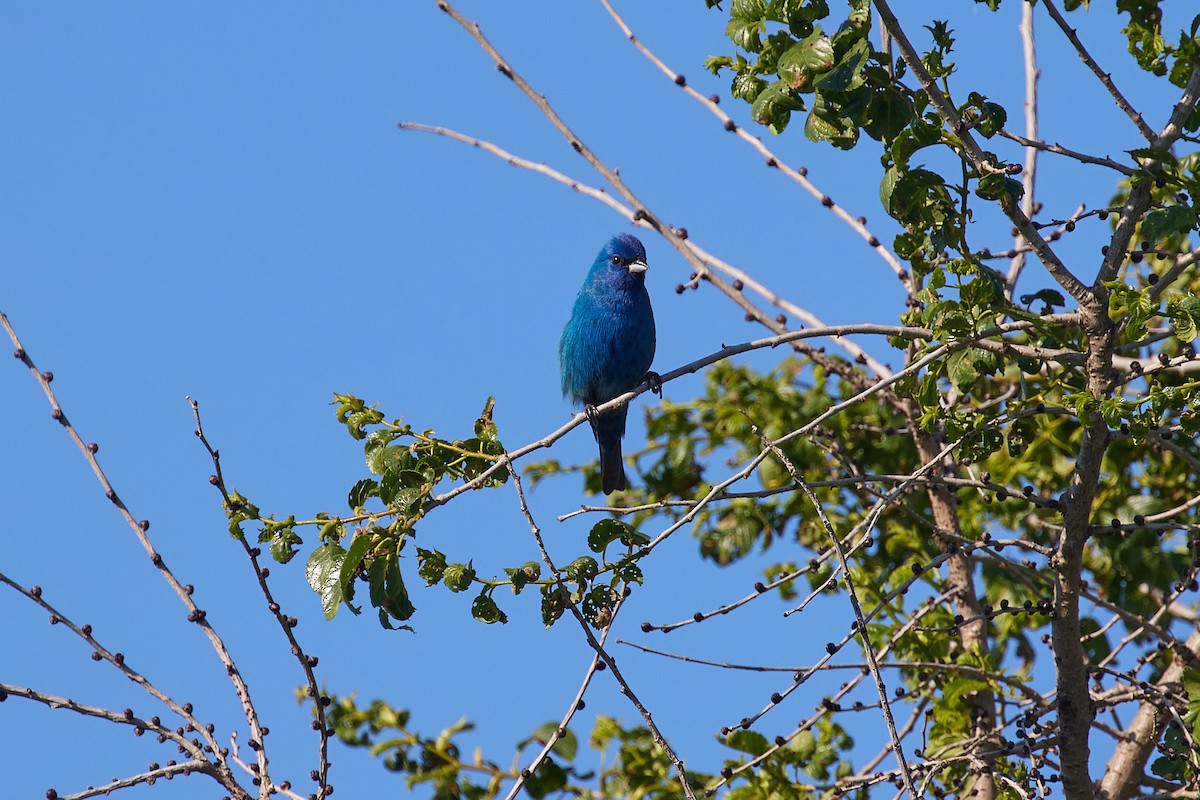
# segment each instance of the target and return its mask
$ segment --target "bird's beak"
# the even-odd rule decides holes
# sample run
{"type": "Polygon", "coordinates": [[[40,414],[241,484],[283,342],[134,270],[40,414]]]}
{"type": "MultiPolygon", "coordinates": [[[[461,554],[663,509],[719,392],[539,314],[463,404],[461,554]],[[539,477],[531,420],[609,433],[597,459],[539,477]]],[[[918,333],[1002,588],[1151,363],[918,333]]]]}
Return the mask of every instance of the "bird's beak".
{"type": "Polygon", "coordinates": [[[627,268],[630,273],[635,274],[643,273],[648,270],[648,266],[645,262],[638,260],[640,261],[634,261],[628,264],[627,268]]]}

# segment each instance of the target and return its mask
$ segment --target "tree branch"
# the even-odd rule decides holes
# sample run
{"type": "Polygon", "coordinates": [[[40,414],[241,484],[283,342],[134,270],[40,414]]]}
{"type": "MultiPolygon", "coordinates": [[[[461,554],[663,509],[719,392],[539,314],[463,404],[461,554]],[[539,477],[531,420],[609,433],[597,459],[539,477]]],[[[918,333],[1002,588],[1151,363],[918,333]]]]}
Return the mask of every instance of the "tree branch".
{"type": "Polygon", "coordinates": [[[711,98],[704,96],[688,84],[684,76],[674,71],[640,40],[608,0],[599,0],[630,42],[665,75],[681,88],[694,100],[703,106],[721,121],[724,128],[735,133],[739,138],[755,149],[763,156],[768,167],[776,168],[787,177],[794,181],[868,243],[900,279],[910,294],[916,290],[908,272],[900,262],[866,226],[866,218],[855,218],[812,183],[807,177],[808,171],[805,167],[793,168],[786,164],[759,139],[735,124],[731,117],[711,98]]]}
{"type": "Polygon", "coordinates": [[[914,800],[919,796],[914,788],[912,773],[904,753],[892,713],[886,687],[880,672],[876,654],[871,642],[868,629],[851,575],[844,547],[825,512],[815,491],[808,485],[793,463],[778,446],[770,442],[754,422],[749,419],[752,430],[762,442],[783,465],[793,480],[801,487],[816,511],[839,559],[846,588],[855,617],[855,624],[880,701],[882,711],[895,756],[909,794],[914,800]]]}
{"type": "MultiPolygon", "coordinates": [[[[401,122],[397,125],[402,129],[431,133],[477,147],[502,159],[512,166],[536,172],[604,204],[637,227],[654,228],[632,209],[601,188],[590,186],[546,165],[515,155],[492,142],[467,135],[448,128],[413,122],[401,122]]],[[[748,289],[757,293],[773,305],[811,327],[825,327],[825,323],[810,311],[796,305],[759,282],[748,273],[733,266],[698,246],[690,237],[682,243],[707,265],[723,273],[730,279],[735,290],[748,289]]],[[[855,342],[834,336],[833,341],[845,350],[857,362],[862,364],[880,377],[889,377],[892,371],[871,356],[855,342]]]]}
{"type": "Polygon", "coordinates": [[[1063,147],[1061,144],[1044,142],[1033,137],[1023,136],[1002,128],[997,134],[1025,147],[1060,155],[1073,159],[1082,163],[1103,166],[1128,176],[1137,172],[1134,168],[1106,157],[1097,157],[1063,147]]]}
{"type": "MultiPolygon", "coordinates": [[[[259,564],[260,549],[249,545],[244,535],[238,538],[251,564],[261,592],[271,613],[280,627],[289,645],[290,651],[300,664],[309,696],[313,701],[319,737],[317,779],[318,798],[327,794],[329,765],[328,752],[328,742],[330,733],[325,712],[324,696],[316,680],[314,669],[319,659],[305,653],[294,633],[295,618],[286,617],[267,584],[268,570],[259,564]]],[[[231,511],[233,501],[227,490],[220,462],[219,452],[211,446],[203,430],[198,403],[189,396],[187,400],[193,412],[196,424],[194,433],[209,455],[214,467],[214,473],[209,480],[221,493],[225,508],[231,511]]],[[[267,782],[265,772],[261,777],[267,782]]]]}
{"type": "MultiPolygon", "coordinates": [[[[886,0],[873,0],[881,21],[897,44],[903,59],[926,91],[934,108],[961,143],[963,153],[979,173],[993,172],[997,169],[989,160],[957,113],[954,107],[929,73],[886,0]]],[[[1018,207],[1008,204],[1002,209],[1032,248],[1053,278],[1083,307],[1097,303],[1086,286],[1072,273],[1055,253],[1026,215],[1018,207]]]]}
{"type": "Polygon", "coordinates": [[[656,743],[674,767],[684,795],[690,800],[697,800],[695,793],[682,761],[675,753],[654,721],[650,713],[638,698],[618,668],[615,661],[592,632],[591,627],[570,596],[570,591],[547,550],[540,529],[533,518],[526,501],[519,473],[512,467],[510,458],[506,462],[518,497],[520,509],[534,537],[544,562],[553,575],[560,590],[566,594],[566,604],[583,631],[589,644],[614,677],[618,684],[620,692],[628,698],[642,717],[656,743]]]}
{"type": "Polygon", "coordinates": [[[1052,0],[1043,0],[1044,5],[1053,20],[1073,46],[1080,58],[1108,91],[1118,106],[1130,119],[1149,142],[1155,142],[1155,133],[1145,121],[1141,113],[1136,111],[1116,86],[1110,74],[1103,71],[1085,47],[1075,31],[1068,23],[1052,0]]]}
{"type": "MultiPolygon", "coordinates": [[[[68,420],[51,387],[52,373],[39,371],[23,346],[6,315],[0,310],[0,322],[15,347],[14,355],[25,364],[43,390],[52,409],[52,418],[59,422],[83,455],[104,491],[150,557],[151,562],[188,610],[188,620],[199,626],[209,640],[218,658],[224,666],[240,702],[254,740],[261,743],[263,739],[262,729],[246,683],[222,638],[207,620],[205,613],[193,600],[190,586],[184,586],[169,568],[146,534],[151,524],[148,520],[137,521],[117,494],[95,456],[99,446],[86,444],[68,420]]],[[[261,776],[267,776],[267,762],[264,749],[260,747],[256,752],[261,776]]],[[[266,800],[267,790],[266,780],[260,790],[260,799],[266,800]]]]}
{"type": "MultiPolygon", "coordinates": [[[[1033,20],[1033,8],[1028,2],[1021,5],[1021,21],[1019,27],[1024,58],[1025,88],[1024,112],[1025,118],[1025,142],[1038,141],[1038,125],[1037,86],[1040,73],[1037,66],[1033,20]]],[[[1027,218],[1033,219],[1035,206],[1034,197],[1038,148],[1026,143],[1023,176],[1023,193],[1020,207],[1027,218]]],[[[1026,261],[1023,239],[1019,235],[1014,243],[1016,254],[1012,260],[1007,278],[1005,291],[1010,300],[1014,296],[1016,284],[1026,261]]]]}

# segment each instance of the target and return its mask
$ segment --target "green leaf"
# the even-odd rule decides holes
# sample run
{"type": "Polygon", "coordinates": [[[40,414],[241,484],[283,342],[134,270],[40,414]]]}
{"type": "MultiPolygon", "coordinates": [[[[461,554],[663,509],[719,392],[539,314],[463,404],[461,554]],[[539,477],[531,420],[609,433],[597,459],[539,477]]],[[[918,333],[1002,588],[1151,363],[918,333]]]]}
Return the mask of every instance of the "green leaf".
{"type": "Polygon", "coordinates": [[[780,57],[776,65],[776,72],[781,81],[790,89],[800,91],[811,91],[814,78],[829,71],[836,64],[832,42],[817,28],[808,36],[785,51],[780,57]]]}
{"type": "Polygon", "coordinates": [[[495,396],[490,396],[486,399],[484,407],[474,424],[475,437],[483,442],[498,442],[498,429],[494,421],[495,396]]]}
{"type": "Polygon", "coordinates": [[[980,269],[979,274],[960,289],[960,300],[966,306],[974,308],[989,308],[994,301],[1003,297],[1003,289],[999,282],[998,276],[991,270],[985,267],[980,269]]]}
{"type": "Polygon", "coordinates": [[[1064,297],[1059,291],[1052,289],[1042,289],[1035,293],[1031,294],[1024,294],[1020,296],[1020,303],[1031,306],[1033,302],[1039,300],[1051,307],[1058,306],[1065,306],[1066,302],[1064,297]]]}
{"type": "Polygon", "coordinates": [[[443,583],[453,592],[460,592],[470,588],[476,576],[476,572],[470,564],[455,563],[447,565],[443,574],[443,583]]]}
{"type": "Polygon", "coordinates": [[[601,628],[609,624],[612,618],[611,610],[615,604],[619,595],[610,586],[599,584],[594,586],[583,595],[581,606],[582,613],[596,628],[601,628]]]}
{"type": "Polygon", "coordinates": [[[1200,738],[1200,669],[1188,666],[1183,668],[1182,683],[1187,699],[1186,709],[1182,718],[1185,723],[1191,727],[1194,738],[1200,738]]]}
{"type": "Polygon", "coordinates": [[[298,545],[303,543],[301,538],[290,526],[274,529],[270,532],[269,545],[271,555],[274,560],[281,564],[288,563],[296,554],[298,545]]]}
{"type": "Polygon", "coordinates": [[[914,153],[923,148],[938,143],[941,139],[941,125],[924,117],[915,116],[909,128],[900,132],[892,143],[891,154],[896,166],[902,169],[907,169],[909,160],[914,153]]]}
{"type": "Polygon", "coordinates": [[[390,435],[383,432],[377,432],[381,434],[374,443],[371,439],[377,435],[372,434],[364,448],[367,467],[374,474],[382,476],[397,472],[405,465],[411,463],[412,457],[407,447],[395,446],[382,446],[375,443],[384,440],[390,440],[390,435]]]}
{"type": "Polygon", "coordinates": [[[1170,206],[1149,212],[1141,222],[1141,235],[1143,239],[1155,243],[1175,237],[1184,236],[1197,229],[1198,223],[1196,213],[1188,206],[1170,206]]]}
{"type": "Polygon", "coordinates": [[[839,149],[851,149],[857,143],[859,129],[854,121],[841,113],[841,107],[821,94],[817,99],[806,121],[805,128],[806,137],[813,142],[827,141],[839,149]]]}
{"type": "Polygon", "coordinates": [[[760,36],[765,30],[765,19],[767,15],[767,3],[763,0],[734,0],[730,9],[730,20],[726,28],[725,34],[736,46],[751,52],[758,52],[762,47],[760,36]]]}
{"type": "Polygon", "coordinates": [[[442,580],[447,568],[446,556],[437,550],[427,550],[417,547],[416,552],[419,564],[418,575],[425,580],[427,586],[433,586],[442,580]]]}
{"type": "Polygon", "coordinates": [[[744,730],[735,730],[727,735],[725,739],[726,745],[740,752],[746,753],[752,756],[760,756],[770,748],[770,743],[764,735],[756,731],[744,730]]]}
{"type": "Polygon", "coordinates": [[[371,535],[365,532],[355,535],[341,565],[338,578],[344,596],[348,598],[353,597],[353,584],[363,560],[369,551],[371,535]]]}
{"type": "Polygon", "coordinates": [[[901,170],[894,165],[886,170],[880,184],[879,192],[879,196],[881,203],[885,209],[891,209],[892,205],[892,197],[897,184],[901,175],[901,170]]]}
{"type": "Polygon", "coordinates": [[[998,355],[977,348],[969,347],[955,353],[949,360],[947,366],[947,374],[950,379],[959,390],[964,392],[969,391],[982,376],[994,374],[1000,368],[1000,360],[998,355]]]}
{"type": "Polygon", "coordinates": [[[473,599],[471,610],[473,618],[488,624],[500,623],[506,624],[508,620],[506,615],[489,595],[484,592],[473,599]]]}
{"type": "Polygon", "coordinates": [[[519,594],[522,590],[529,582],[539,580],[541,573],[541,567],[536,561],[529,561],[519,567],[513,568],[504,568],[505,573],[507,574],[512,582],[512,590],[514,594],[519,594]]]}
{"type": "Polygon", "coordinates": [[[863,73],[863,68],[870,54],[870,44],[864,40],[858,42],[845,53],[835,67],[816,79],[813,86],[822,92],[847,92],[863,84],[865,80],[863,73]]]}
{"type": "Polygon", "coordinates": [[[719,75],[720,71],[727,68],[732,68],[734,64],[733,59],[727,56],[710,56],[705,59],[704,66],[708,70],[715,76],[719,75]]]}
{"type": "Polygon", "coordinates": [[[613,568],[613,574],[615,579],[619,582],[643,584],[643,573],[636,561],[631,559],[618,562],[613,568]]]}
{"type": "Polygon", "coordinates": [[[539,800],[566,787],[568,775],[564,769],[552,760],[546,758],[526,780],[524,788],[533,800],[539,800]]]}
{"type": "Polygon", "coordinates": [[[613,739],[618,738],[623,732],[619,723],[615,718],[602,714],[597,714],[595,724],[589,738],[589,747],[602,752],[608,748],[613,739]]]}
{"type": "Polygon", "coordinates": [[[1017,203],[1024,194],[1024,188],[1021,183],[1003,174],[988,173],[980,178],[976,189],[976,194],[983,199],[992,200],[1000,200],[1004,203],[1017,203]]]}
{"type": "Polygon", "coordinates": [[[384,557],[375,559],[368,569],[371,603],[380,610],[380,622],[386,627],[391,627],[388,617],[407,621],[415,612],[415,608],[411,602],[399,569],[398,558],[394,553],[384,557]]]}
{"type": "Polygon", "coordinates": [[[599,566],[596,560],[589,556],[581,556],[564,567],[562,571],[567,578],[581,584],[590,581],[598,572],[599,566]]]}
{"type": "Polygon", "coordinates": [[[911,123],[913,116],[913,107],[911,101],[900,92],[890,87],[886,87],[881,91],[874,93],[867,109],[863,130],[874,139],[890,144],[911,123]]]}
{"type": "Polygon", "coordinates": [[[340,578],[341,568],[347,552],[341,546],[334,543],[326,543],[314,549],[306,564],[306,576],[309,584],[320,597],[326,619],[333,619],[343,598],[342,585],[340,578]]]}
{"type": "Polygon", "coordinates": [[[782,81],[776,81],[758,94],[751,105],[751,116],[758,123],[766,126],[775,134],[781,133],[789,123],[792,111],[801,110],[804,106],[800,99],[796,98],[782,81]]]}
{"type": "Polygon", "coordinates": [[[1103,284],[1109,291],[1109,313],[1115,319],[1126,317],[1126,335],[1129,340],[1138,340],[1146,335],[1148,320],[1159,313],[1158,304],[1146,292],[1129,286],[1120,281],[1107,281],[1103,284]]]}
{"type": "Polygon", "coordinates": [[[352,510],[357,511],[363,507],[368,499],[378,494],[379,484],[375,480],[367,478],[357,481],[348,493],[348,505],[352,510]]]}
{"type": "Polygon", "coordinates": [[[1000,131],[1005,126],[1007,119],[1007,111],[1000,105],[991,101],[984,103],[983,108],[985,113],[983,118],[980,123],[978,128],[985,138],[990,138],[1000,131]]]}
{"type": "Polygon", "coordinates": [[[1200,333],[1200,298],[1190,294],[1172,296],[1167,303],[1166,314],[1172,318],[1176,336],[1182,342],[1186,343],[1194,341],[1200,333]]]}
{"type": "Polygon", "coordinates": [[[578,740],[576,736],[569,728],[564,730],[562,736],[554,737],[560,725],[556,722],[546,722],[538,727],[529,738],[523,740],[517,744],[517,749],[521,750],[529,744],[535,742],[541,746],[554,739],[551,751],[567,761],[573,761],[578,751],[578,740]]]}
{"type": "Polygon", "coordinates": [[[588,546],[593,552],[602,553],[612,542],[629,537],[637,532],[630,526],[619,520],[611,518],[604,518],[593,526],[588,535],[588,546]]]}
{"type": "Polygon", "coordinates": [[[564,614],[569,605],[569,594],[565,589],[555,584],[542,585],[542,596],[541,607],[543,624],[548,628],[564,614]]]}
{"type": "Polygon", "coordinates": [[[731,92],[732,96],[752,103],[767,86],[767,82],[747,70],[736,73],[731,84],[731,92]]]}

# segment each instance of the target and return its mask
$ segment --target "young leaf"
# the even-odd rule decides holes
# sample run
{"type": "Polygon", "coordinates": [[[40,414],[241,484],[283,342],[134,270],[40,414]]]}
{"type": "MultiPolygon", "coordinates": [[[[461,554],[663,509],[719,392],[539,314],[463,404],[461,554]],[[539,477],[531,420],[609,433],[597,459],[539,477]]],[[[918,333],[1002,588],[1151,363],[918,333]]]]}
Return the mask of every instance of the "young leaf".
{"type": "Polygon", "coordinates": [[[342,585],[340,578],[341,568],[347,552],[341,546],[334,543],[326,543],[314,549],[306,564],[306,577],[311,587],[320,596],[323,610],[327,619],[333,619],[343,598],[342,585]]]}

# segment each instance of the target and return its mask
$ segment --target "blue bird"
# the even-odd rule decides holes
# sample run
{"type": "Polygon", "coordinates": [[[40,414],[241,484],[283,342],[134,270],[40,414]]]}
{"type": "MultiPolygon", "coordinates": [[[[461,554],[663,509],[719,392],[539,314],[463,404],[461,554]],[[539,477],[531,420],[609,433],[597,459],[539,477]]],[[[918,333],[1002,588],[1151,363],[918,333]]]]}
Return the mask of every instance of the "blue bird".
{"type": "Polygon", "coordinates": [[[632,390],[647,378],[656,382],[657,376],[648,373],[655,351],[655,327],[651,303],[645,287],[646,255],[642,243],[634,236],[622,233],[613,237],[602,248],[594,261],[574,304],[572,315],[563,332],[559,348],[562,392],[572,401],[583,404],[599,447],[603,493],[626,489],[627,484],[622,460],[621,441],[625,433],[628,405],[597,415],[594,407],[632,390]]]}

